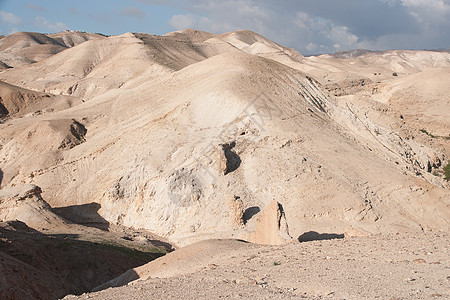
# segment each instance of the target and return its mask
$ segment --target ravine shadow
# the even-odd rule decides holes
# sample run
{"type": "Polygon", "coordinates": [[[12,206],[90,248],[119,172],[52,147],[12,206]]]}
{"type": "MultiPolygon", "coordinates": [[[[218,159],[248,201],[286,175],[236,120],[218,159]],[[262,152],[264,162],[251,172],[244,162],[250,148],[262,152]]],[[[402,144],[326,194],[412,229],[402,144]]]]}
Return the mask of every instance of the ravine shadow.
{"type": "Polygon", "coordinates": [[[56,214],[71,222],[89,227],[93,227],[106,231],[110,228],[109,227],[110,223],[98,214],[98,210],[101,208],[101,204],[93,202],[92,203],[62,207],[53,208],[52,211],[56,214]]]}

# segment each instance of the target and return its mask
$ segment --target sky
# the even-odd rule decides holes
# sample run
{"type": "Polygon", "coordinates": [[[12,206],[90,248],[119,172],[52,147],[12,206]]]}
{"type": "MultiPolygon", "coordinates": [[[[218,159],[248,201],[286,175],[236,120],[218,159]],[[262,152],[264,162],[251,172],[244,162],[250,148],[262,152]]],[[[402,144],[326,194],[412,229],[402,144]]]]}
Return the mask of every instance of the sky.
{"type": "Polygon", "coordinates": [[[0,0],[0,35],[6,35],[19,31],[27,31],[51,33],[67,30],[76,30],[114,35],[130,32],[142,32],[161,35],[171,31],[193,28],[215,33],[222,33],[242,29],[252,30],[282,45],[295,48],[305,55],[334,52],[353,49],[385,50],[392,49],[437,49],[450,47],[450,0],[258,0],[225,0],[221,1],[203,0],[121,0],[0,0]]]}

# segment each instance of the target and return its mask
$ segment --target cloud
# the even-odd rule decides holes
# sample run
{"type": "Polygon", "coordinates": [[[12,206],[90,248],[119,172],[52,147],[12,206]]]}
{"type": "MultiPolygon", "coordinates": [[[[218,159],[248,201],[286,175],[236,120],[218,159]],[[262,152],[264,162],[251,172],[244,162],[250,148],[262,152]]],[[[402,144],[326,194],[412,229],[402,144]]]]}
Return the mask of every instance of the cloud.
{"type": "Polygon", "coordinates": [[[330,20],[319,17],[314,17],[305,12],[300,11],[296,13],[296,17],[294,20],[294,24],[298,27],[297,31],[300,36],[301,34],[303,43],[307,43],[306,48],[309,52],[337,51],[343,48],[346,49],[354,48],[358,46],[358,37],[349,30],[346,26],[338,25],[330,20]]]}
{"type": "Polygon", "coordinates": [[[25,4],[26,7],[32,10],[40,12],[46,11],[45,10],[43,7],[35,5],[36,4],[30,3],[25,4]]]}
{"type": "Polygon", "coordinates": [[[146,13],[142,10],[140,8],[128,6],[126,7],[124,7],[120,12],[120,14],[126,16],[136,18],[140,18],[142,19],[146,17],[146,13]]]}
{"type": "MultiPolygon", "coordinates": [[[[221,33],[238,29],[249,29],[259,33],[281,44],[295,48],[304,54],[308,54],[356,48],[365,48],[373,50],[382,50],[402,47],[408,49],[429,49],[447,47],[450,40],[450,0],[368,0],[364,1],[352,0],[283,0],[282,2],[273,0],[225,0],[220,2],[211,0],[185,0],[176,2],[172,1],[170,5],[184,12],[173,15],[168,23],[171,27],[178,30],[191,27],[216,33],[221,33]]],[[[135,0],[141,2],[161,2],[157,0],[135,0]]]]}
{"type": "Polygon", "coordinates": [[[271,12],[267,10],[263,7],[255,4],[254,1],[243,0],[221,1],[221,2],[205,0],[192,0],[184,7],[193,13],[180,14],[173,16],[169,22],[169,25],[178,30],[191,27],[216,33],[221,33],[241,29],[250,29],[261,33],[268,32],[265,23],[270,23],[271,12]]]}
{"type": "Polygon", "coordinates": [[[7,11],[0,10],[0,19],[2,22],[14,25],[19,25],[22,23],[22,19],[14,14],[10,12],[5,12],[7,11]]]}
{"type": "Polygon", "coordinates": [[[36,17],[34,20],[35,25],[51,32],[58,32],[66,30],[70,29],[69,28],[67,25],[61,22],[51,23],[50,21],[43,17],[36,17]]]}
{"type": "Polygon", "coordinates": [[[445,21],[450,17],[450,2],[445,2],[442,0],[401,0],[401,4],[408,10],[410,14],[416,18],[419,22],[428,24],[445,21]]]}
{"type": "Polygon", "coordinates": [[[182,14],[173,15],[169,22],[169,25],[173,28],[177,30],[181,30],[189,28],[193,28],[196,27],[197,19],[194,15],[188,14],[184,15],[182,14]]]}

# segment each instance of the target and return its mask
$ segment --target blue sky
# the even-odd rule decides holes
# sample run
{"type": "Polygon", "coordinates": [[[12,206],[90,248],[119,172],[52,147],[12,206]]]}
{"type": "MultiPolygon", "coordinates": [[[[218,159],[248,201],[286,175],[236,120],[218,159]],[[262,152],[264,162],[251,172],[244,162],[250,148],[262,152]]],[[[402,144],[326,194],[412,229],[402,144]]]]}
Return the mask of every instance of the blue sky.
{"type": "Polygon", "coordinates": [[[109,0],[0,0],[0,34],[6,35],[18,31],[32,31],[50,33],[68,29],[102,33],[112,35],[128,32],[143,32],[157,34],[188,28],[194,28],[216,33],[221,33],[241,29],[249,29],[259,33],[281,44],[295,48],[304,54],[331,52],[360,48],[375,50],[398,49],[433,49],[450,47],[450,0],[258,0],[225,0],[221,1],[205,0],[131,0],[127,1],[109,0]]]}
{"type": "Polygon", "coordinates": [[[103,0],[79,0],[75,1],[59,0],[42,0],[38,1],[32,0],[0,0],[0,10],[13,14],[21,19],[16,22],[1,22],[0,30],[2,34],[7,34],[16,31],[56,32],[68,29],[92,32],[99,32],[112,35],[121,34],[127,32],[145,32],[159,34],[163,34],[169,31],[173,31],[168,22],[173,15],[183,12],[172,6],[147,4],[152,2],[157,3],[157,1],[125,1],[103,0]]]}

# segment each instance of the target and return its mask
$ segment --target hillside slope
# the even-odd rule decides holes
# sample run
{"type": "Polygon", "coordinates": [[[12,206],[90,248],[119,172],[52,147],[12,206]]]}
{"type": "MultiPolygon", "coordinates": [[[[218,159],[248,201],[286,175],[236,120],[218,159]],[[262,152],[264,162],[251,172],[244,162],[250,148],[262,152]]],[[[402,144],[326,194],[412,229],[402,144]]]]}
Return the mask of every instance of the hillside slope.
{"type": "MultiPolygon", "coordinates": [[[[343,78],[364,78],[362,58],[358,57],[359,67],[335,58],[304,58],[297,52],[278,45],[252,32],[244,31],[218,35],[192,30],[187,30],[161,36],[128,33],[123,35],[85,42],[35,64],[1,72],[0,77],[7,82],[45,92],[79,96],[87,101],[62,111],[10,120],[2,125],[1,156],[2,186],[32,183],[40,186],[47,201],[54,207],[97,202],[101,207],[99,214],[110,223],[149,230],[180,245],[211,238],[239,238],[259,243],[282,244],[299,238],[306,231],[356,235],[406,231],[449,230],[449,184],[431,172],[441,172],[449,153],[445,138],[438,148],[435,143],[407,137],[392,125],[393,110],[385,109],[386,101],[373,98],[381,93],[359,97],[368,91],[366,85],[357,86],[333,96],[332,84],[339,84],[343,78]],[[328,72],[333,80],[320,77],[321,72],[328,72]],[[327,70],[333,61],[337,71],[327,70]],[[378,104],[367,110],[374,100],[378,104]]],[[[406,89],[399,80],[407,75],[401,74],[400,78],[379,82],[395,94],[406,89]],[[394,93],[395,83],[402,87],[394,93]]],[[[418,75],[425,65],[436,70],[442,65],[431,64],[420,54],[410,54],[418,62],[413,68],[418,75]]],[[[382,56],[380,66],[394,59],[382,56]]]]}
{"type": "Polygon", "coordinates": [[[37,62],[52,56],[66,49],[77,45],[89,40],[101,39],[105,37],[96,34],[66,31],[54,34],[44,34],[32,32],[18,32],[5,37],[0,40],[0,61],[3,66],[2,68],[23,66],[37,62]]]}

